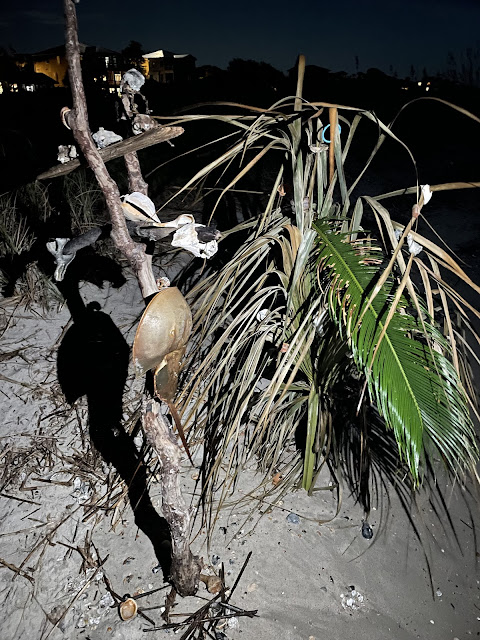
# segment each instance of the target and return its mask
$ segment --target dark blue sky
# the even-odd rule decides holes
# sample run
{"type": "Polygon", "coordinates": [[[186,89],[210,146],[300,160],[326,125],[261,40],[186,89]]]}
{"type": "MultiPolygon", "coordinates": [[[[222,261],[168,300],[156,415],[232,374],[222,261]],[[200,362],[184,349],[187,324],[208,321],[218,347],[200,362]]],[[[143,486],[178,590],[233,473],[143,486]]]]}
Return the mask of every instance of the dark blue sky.
{"type": "MultiPolygon", "coordinates": [[[[213,64],[224,68],[233,57],[265,61],[282,70],[293,67],[298,53],[306,53],[307,63],[320,65],[333,70],[355,71],[355,55],[359,58],[360,70],[376,67],[388,72],[391,64],[401,75],[408,75],[411,63],[421,72],[424,66],[430,74],[445,69],[448,50],[457,55],[468,47],[478,46],[480,35],[480,0],[343,0],[332,2],[293,0],[243,0],[239,2],[212,0],[192,0],[124,2],[120,0],[82,0],[77,6],[80,41],[118,50],[126,46],[131,38],[140,41],[146,51],[165,49],[180,53],[192,53],[197,59],[197,65],[213,64]]],[[[33,52],[63,43],[63,9],[61,0],[2,0],[0,12],[0,45],[11,45],[17,52],[33,52]]]]}

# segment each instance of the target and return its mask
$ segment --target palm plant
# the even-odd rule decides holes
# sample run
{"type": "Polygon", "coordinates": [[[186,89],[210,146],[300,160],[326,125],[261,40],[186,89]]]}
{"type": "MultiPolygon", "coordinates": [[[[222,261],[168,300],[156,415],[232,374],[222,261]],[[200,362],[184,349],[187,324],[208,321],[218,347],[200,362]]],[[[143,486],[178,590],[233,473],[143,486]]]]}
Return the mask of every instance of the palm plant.
{"type": "MultiPolygon", "coordinates": [[[[215,170],[225,171],[238,156],[245,160],[242,168],[226,183],[217,202],[268,154],[281,154],[281,163],[264,210],[226,233],[230,240],[238,237],[238,250],[220,269],[209,271],[187,296],[194,310],[194,336],[184,377],[183,390],[178,399],[184,422],[190,425],[190,443],[203,442],[202,491],[208,522],[212,526],[217,508],[227,503],[241,471],[253,463],[261,470],[261,498],[299,486],[313,493],[320,471],[327,465],[333,473],[340,463],[342,433],[334,425],[348,399],[354,408],[350,423],[361,422],[359,466],[366,462],[369,432],[383,419],[384,428],[393,432],[395,446],[386,453],[407,476],[412,486],[419,486],[431,461],[440,458],[456,477],[475,470],[478,448],[472,416],[476,416],[476,402],[466,353],[474,354],[467,332],[475,337],[467,313],[480,314],[449,284],[440,271],[445,269],[479,291],[448,252],[416,233],[424,198],[417,187],[373,198],[364,196],[351,203],[353,190],[387,136],[400,143],[392,131],[369,112],[341,106],[301,101],[301,75],[296,98],[283,99],[265,111],[241,105],[247,116],[218,116],[238,129],[239,139],[215,160],[196,174],[177,195],[202,183],[215,170]],[[357,128],[364,119],[374,120],[380,132],[369,161],[356,180],[348,187],[344,167],[357,128]],[[395,222],[380,202],[384,197],[414,193],[418,196],[408,226],[395,222]],[[369,224],[377,225],[377,237],[363,228],[366,204],[369,224]],[[331,143],[321,142],[329,122],[334,133],[331,143]],[[292,201],[285,203],[285,182],[292,183],[292,201]],[[337,120],[349,131],[342,146],[337,120]]],[[[181,123],[202,117],[185,115],[181,123]]],[[[449,188],[471,186],[456,183],[449,188]]],[[[438,184],[432,191],[446,188],[438,184]]]]}

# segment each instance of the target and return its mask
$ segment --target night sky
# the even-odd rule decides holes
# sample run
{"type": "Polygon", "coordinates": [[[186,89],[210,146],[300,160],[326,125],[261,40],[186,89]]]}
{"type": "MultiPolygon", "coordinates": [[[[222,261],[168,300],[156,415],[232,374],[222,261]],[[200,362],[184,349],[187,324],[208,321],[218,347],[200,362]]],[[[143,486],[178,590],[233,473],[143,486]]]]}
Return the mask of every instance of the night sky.
{"type": "MultiPolygon", "coordinates": [[[[141,42],[146,53],[163,48],[178,53],[190,53],[197,58],[197,66],[209,64],[224,68],[233,57],[267,62],[284,71],[293,66],[298,53],[305,53],[308,64],[314,64],[338,71],[355,72],[355,56],[358,56],[360,72],[375,66],[388,73],[393,68],[402,76],[408,75],[412,63],[420,74],[425,66],[429,75],[446,69],[447,54],[450,50],[457,56],[468,47],[479,46],[480,0],[357,0],[346,0],[334,2],[281,0],[265,2],[250,0],[239,2],[212,0],[191,0],[126,2],[111,0],[83,0],[77,5],[80,41],[117,50],[124,48],[132,39],[141,42]]],[[[13,47],[18,53],[31,53],[63,43],[63,10],[61,0],[3,0],[0,12],[0,45],[13,47]]]]}

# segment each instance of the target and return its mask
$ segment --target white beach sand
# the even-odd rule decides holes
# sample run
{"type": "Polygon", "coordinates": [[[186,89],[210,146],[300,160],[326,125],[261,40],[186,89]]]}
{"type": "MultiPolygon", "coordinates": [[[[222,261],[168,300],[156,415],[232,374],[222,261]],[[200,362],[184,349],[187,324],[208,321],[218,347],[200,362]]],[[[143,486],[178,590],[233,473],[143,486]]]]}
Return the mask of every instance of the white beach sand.
{"type": "MultiPolygon", "coordinates": [[[[478,505],[468,491],[458,486],[441,486],[451,520],[450,524],[436,497],[420,492],[409,514],[422,534],[419,541],[393,489],[383,490],[369,518],[375,536],[369,541],[361,536],[363,509],[345,492],[339,516],[331,522],[320,525],[318,521],[334,515],[337,495],[326,489],[309,498],[303,490],[289,495],[256,524],[257,516],[247,519],[245,509],[224,510],[208,553],[204,534],[196,528],[192,548],[210,565],[215,556],[216,570],[224,563],[227,586],[231,587],[249,552],[253,552],[230,603],[243,609],[258,610],[256,618],[236,617],[223,630],[227,638],[274,640],[466,640],[480,635],[480,575],[475,534],[480,524],[478,505]],[[286,521],[291,512],[299,515],[298,524],[286,521]]],[[[46,315],[8,305],[2,309],[2,356],[0,454],[2,481],[0,496],[0,591],[4,612],[0,627],[0,640],[74,639],[109,640],[167,637],[164,630],[145,632],[151,625],[140,616],[123,623],[102,578],[105,574],[113,590],[120,594],[145,592],[163,585],[161,572],[152,572],[157,563],[151,542],[135,525],[131,508],[119,499],[117,511],[97,509],[92,515],[87,505],[123,492],[123,484],[105,485],[116,475],[104,465],[90,466],[86,401],[81,398],[72,409],[64,401],[56,375],[56,351],[70,317],[66,309],[46,315]],[[106,560],[100,568],[87,568],[99,559],[106,560]]],[[[85,302],[98,301],[131,343],[141,303],[135,281],[117,289],[84,285],[81,292],[85,302]]],[[[196,598],[179,599],[173,612],[193,612],[205,602],[196,598]]],[[[183,477],[186,499],[190,501],[194,472],[185,457],[183,477]]],[[[141,608],[160,607],[166,592],[162,590],[137,602],[141,608]]],[[[142,382],[130,382],[123,409],[128,413],[128,400],[138,395],[142,382]]],[[[161,511],[159,484],[154,482],[149,492],[153,505],[161,511]]],[[[162,624],[160,608],[145,611],[158,625],[162,624]]],[[[253,472],[245,472],[239,491],[251,486],[253,472]]],[[[198,595],[211,598],[202,584],[198,595]]]]}

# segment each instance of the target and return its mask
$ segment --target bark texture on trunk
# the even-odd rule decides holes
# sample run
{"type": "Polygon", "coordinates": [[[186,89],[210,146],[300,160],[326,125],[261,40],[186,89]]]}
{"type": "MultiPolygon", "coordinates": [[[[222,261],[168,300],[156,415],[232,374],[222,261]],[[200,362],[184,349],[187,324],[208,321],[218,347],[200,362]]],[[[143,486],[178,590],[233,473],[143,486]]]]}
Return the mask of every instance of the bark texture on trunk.
{"type": "Polygon", "coordinates": [[[72,130],[75,139],[93,172],[106,200],[112,223],[112,229],[111,236],[116,246],[126,257],[129,261],[139,282],[144,299],[157,292],[158,288],[151,267],[151,261],[147,259],[143,245],[135,243],[129,235],[121,205],[120,194],[116,183],[109,174],[95,144],[90,131],[83,83],[82,78],[75,6],[72,0],[64,0],[66,23],[66,52],[69,68],[69,74],[73,103],[73,109],[66,113],[65,120],[72,130]]]}
{"type": "Polygon", "coordinates": [[[162,472],[162,514],[169,523],[172,543],[172,562],[170,578],[177,592],[182,596],[194,595],[197,591],[202,563],[200,559],[192,554],[189,545],[189,538],[191,526],[191,520],[189,511],[182,494],[178,471],[180,463],[181,453],[175,437],[160,412],[159,401],[149,400],[143,415],[143,422],[147,440],[157,454],[162,472]]]}

